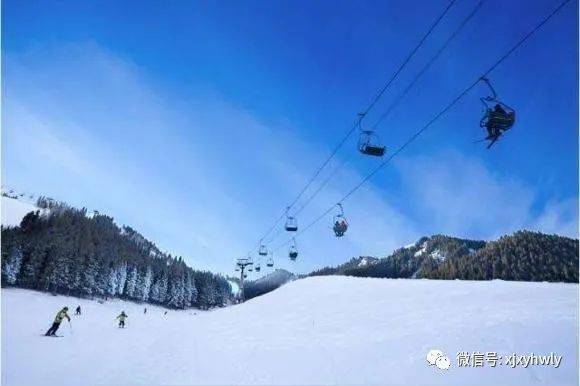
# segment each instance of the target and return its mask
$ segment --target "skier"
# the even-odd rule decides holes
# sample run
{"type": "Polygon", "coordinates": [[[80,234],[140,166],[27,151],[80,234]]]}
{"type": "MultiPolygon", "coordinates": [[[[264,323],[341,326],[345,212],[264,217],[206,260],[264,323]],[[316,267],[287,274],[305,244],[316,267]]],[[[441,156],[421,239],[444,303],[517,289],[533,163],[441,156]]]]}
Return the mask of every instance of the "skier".
{"type": "Polygon", "coordinates": [[[75,315],[81,315],[81,307],[80,305],[76,308],[75,315]]]}
{"type": "Polygon", "coordinates": [[[115,319],[119,319],[119,323],[118,327],[120,328],[124,328],[125,326],[125,320],[128,316],[126,315],[124,311],[120,312],[122,313],[115,319]]]}
{"type": "Polygon", "coordinates": [[[147,309],[145,306],[144,311],[143,313],[146,314],[147,313],[147,309]]]}
{"type": "Polygon", "coordinates": [[[68,314],[67,315],[68,307],[65,306],[58,312],[52,325],[46,333],[45,336],[56,336],[56,333],[59,328],[60,324],[65,317],[68,319],[68,320],[70,324],[70,318],[68,314]]]}

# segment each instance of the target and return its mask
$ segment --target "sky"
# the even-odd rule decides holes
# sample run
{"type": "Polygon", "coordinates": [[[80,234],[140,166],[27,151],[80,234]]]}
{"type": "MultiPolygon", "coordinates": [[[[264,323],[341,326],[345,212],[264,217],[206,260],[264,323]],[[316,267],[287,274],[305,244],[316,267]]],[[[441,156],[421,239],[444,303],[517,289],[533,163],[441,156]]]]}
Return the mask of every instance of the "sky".
{"type": "MultiPolygon", "coordinates": [[[[440,0],[421,2],[421,12],[409,1],[171,1],[48,1],[6,0],[2,2],[2,186],[46,196],[113,216],[118,223],[132,226],[167,252],[181,256],[193,267],[231,274],[236,257],[245,257],[296,196],[401,63],[449,2],[440,0]]],[[[476,141],[486,136],[478,125],[483,111],[479,98],[490,93],[484,84],[479,85],[342,204],[351,227],[344,238],[336,240],[331,231],[333,210],[296,239],[300,255],[295,263],[289,262],[285,244],[290,236],[277,225],[267,238],[277,266],[301,273],[327,265],[336,265],[358,255],[386,256],[394,250],[432,233],[487,240],[522,229],[578,237],[578,5],[574,0],[489,75],[500,99],[517,110],[517,124],[490,150],[476,141]]],[[[399,95],[476,6],[476,0],[458,0],[363,121],[370,127],[395,100],[400,103],[376,130],[389,155],[478,77],[560,3],[552,0],[486,1],[403,99],[399,95]]],[[[329,209],[381,161],[357,153],[355,132],[299,201],[298,208],[336,168],[333,178],[298,216],[300,230],[329,209]]]]}

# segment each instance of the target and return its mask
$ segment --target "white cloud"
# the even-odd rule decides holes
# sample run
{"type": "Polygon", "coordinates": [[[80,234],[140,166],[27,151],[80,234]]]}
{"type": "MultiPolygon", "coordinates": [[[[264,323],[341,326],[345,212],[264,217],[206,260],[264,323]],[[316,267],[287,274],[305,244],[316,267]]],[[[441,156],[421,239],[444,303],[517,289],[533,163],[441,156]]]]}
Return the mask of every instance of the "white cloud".
{"type": "Polygon", "coordinates": [[[530,229],[567,235],[577,235],[577,200],[573,198],[558,202],[549,203],[540,214],[535,214],[534,205],[537,198],[534,188],[512,178],[508,178],[492,173],[479,159],[448,151],[432,156],[421,156],[402,159],[397,163],[403,182],[411,193],[410,199],[416,206],[415,220],[426,223],[427,228],[434,232],[467,237],[490,239],[521,229],[530,229]]]}
{"type": "Polygon", "coordinates": [[[578,200],[571,198],[557,202],[548,202],[541,214],[537,218],[532,221],[528,227],[531,230],[535,230],[547,233],[552,233],[571,237],[578,238],[578,200]]]}

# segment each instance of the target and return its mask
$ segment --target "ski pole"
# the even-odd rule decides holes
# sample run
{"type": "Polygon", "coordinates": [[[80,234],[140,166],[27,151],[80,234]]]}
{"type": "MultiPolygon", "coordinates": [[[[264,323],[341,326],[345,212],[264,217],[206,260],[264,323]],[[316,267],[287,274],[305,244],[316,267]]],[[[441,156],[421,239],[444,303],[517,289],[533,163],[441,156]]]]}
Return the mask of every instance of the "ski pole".
{"type": "Polygon", "coordinates": [[[69,319],[68,321],[69,326],[71,334],[72,335],[74,335],[71,322],[70,321],[69,319]]]}

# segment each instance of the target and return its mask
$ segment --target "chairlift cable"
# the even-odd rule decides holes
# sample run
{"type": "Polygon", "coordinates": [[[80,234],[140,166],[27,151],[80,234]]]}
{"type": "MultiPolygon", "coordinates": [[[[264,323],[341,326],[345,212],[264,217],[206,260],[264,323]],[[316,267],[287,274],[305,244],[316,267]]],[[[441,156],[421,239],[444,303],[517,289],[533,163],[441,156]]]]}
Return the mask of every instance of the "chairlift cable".
{"type": "MultiPolygon", "coordinates": [[[[420,78],[424,75],[431,66],[440,56],[450,44],[454,40],[473,17],[474,17],[486,0],[481,0],[475,7],[463,20],[458,27],[448,38],[435,54],[426,64],[406,87],[397,97],[389,107],[379,118],[372,128],[373,131],[377,129],[378,125],[397,107],[402,100],[415,85],[420,78]]],[[[301,212],[318,194],[330,181],[336,174],[347,162],[353,156],[351,155],[346,158],[341,164],[332,171],[316,190],[301,206],[294,214],[295,216],[301,212]]]]}
{"type": "MultiPolygon", "coordinates": [[[[382,96],[406,66],[412,58],[423,45],[426,40],[456,2],[458,0],[451,0],[440,15],[435,20],[430,26],[427,31],[422,37],[416,46],[412,50],[386,83],[375,96],[363,112],[363,116],[367,114],[378,102],[382,96]]],[[[299,201],[302,196],[323,170],[333,157],[337,154],[340,149],[352,134],[359,126],[361,120],[360,116],[351,128],[341,140],[322,164],[315,172],[288,207],[291,208],[299,201]]],[[[286,214],[282,214],[261,238],[263,240],[276,226],[284,217],[286,214]]],[[[251,249],[249,253],[252,253],[259,245],[251,249]]]]}
{"type": "Polygon", "coordinates": [[[417,82],[428,70],[431,66],[440,56],[450,44],[461,32],[468,23],[477,13],[486,0],[480,0],[475,7],[463,20],[458,27],[448,38],[435,54],[425,65],[401,93],[397,97],[384,113],[379,118],[375,123],[372,128],[373,131],[377,129],[380,123],[389,116],[392,111],[398,106],[401,101],[414,86],[417,82]]]}
{"type": "MultiPolygon", "coordinates": [[[[571,0],[564,0],[532,29],[525,35],[485,71],[476,80],[460,93],[448,104],[419,130],[416,132],[387,159],[381,163],[346,194],[339,202],[341,204],[345,201],[357,191],[381,169],[413,142],[439,119],[453,107],[475,87],[481,82],[481,79],[486,77],[492,72],[510,56],[532,36],[539,30],[571,0]]],[[[299,232],[292,237],[297,237],[305,232],[331,212],[337,206],[334,204],[326,210],[307,225],[299,232]]],[[[288,244],[292,240],[290,239],[278,246],[275,250],[277,250],[288,244]]]]}

